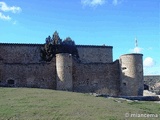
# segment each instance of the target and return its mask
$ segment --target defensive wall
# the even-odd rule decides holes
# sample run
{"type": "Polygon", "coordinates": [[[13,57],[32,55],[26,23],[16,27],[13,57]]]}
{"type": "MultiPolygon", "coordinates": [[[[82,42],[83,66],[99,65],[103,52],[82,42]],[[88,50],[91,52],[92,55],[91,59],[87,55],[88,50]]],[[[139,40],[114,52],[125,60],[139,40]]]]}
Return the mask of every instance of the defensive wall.
{"type": "MultiPolygon", "coordinates": [[[[53,58],[52,61],[48,62],[42,61],[40,55],[40,51],[43,46],[43,44],[14,44],[0,43],[0,84],[3,85],[8,85],[8,82],[8,81],[13,80],[14,80],[14,84],[12,84],[8,86],[13,86],[17,87],[21,86],[22,87],[34,87],[49,88],[56,89],[56,73],[57,75],[56,69],[56,65],[58,66],[58,64],[62,66],[62,63],[70,63],[65,60],[63,61],[60,60],[57,54],[57,64],[56,64],[56,57],[53,58]]],[[[102,63],[100,62],[107,63],[111,63],[112,61],[112,47],[108,46],[99,46],[77,45],[81,62],[82,63],[102,63]],[[100,55],[97,54],[100,53],[100,55]]]]}
{"type": "MultiPolygon", "coordinates": [[[[44,44],[16,44],[4,43],[0,43],[0,60],[5,62],[6,63],[37,63],[41,62],[40,51],[44,44]]],[[[82,63],[109,63],[113,62],[112,49],[114,47],[110,46],[101,46],[83,45],[76,45],[77,48],[79,53],[79,57],[82,63]]]]}
{"type": "Polygon", "coordinates": [[[84,45],[77,45],[77,47],[80,59],[82,63],[109,63],[113,62],[113,57],[112,48],[114,47],[110,46],[100,46],[84,45]]]}
{"type": "Polygon", "coordinates": [[[76,64],[78,63],[74,62],[73,75],[73,83],[74,91],[81,92],[91,92],[95,93],[108,94],[114,96],[115,96],[119,95],[120,91],[120,79],[119,81],[120,74],[119,70],[120,70],[119,66],[119,62],[117,59],[117,61],[110,63],[95,63],[97,64],[92,63],[88,64],[84,63],[76,64]]]}
{"type": "Polygon", "coordinates": [[[124,95],[131,96],[135,95],[136,96],[143,96],[143,68],[141,71],[142,63],[142,54],[132,54],[122,55],[119,60],[113,61],[112,46],[98,46],[80,45],[76,45],[79,55],[79,59],[74,58],[71,54],[65,53],[60,53],[55,55],[51,61],[47,62],[42,60],[40,54],[41,48],[45,45],[41,44],[14,44],[0,43],[0,86],[23,87],[32,87],[52,89],[62,90],[66,90],[78,92],[93,92],[115,96],[124,95]]]}

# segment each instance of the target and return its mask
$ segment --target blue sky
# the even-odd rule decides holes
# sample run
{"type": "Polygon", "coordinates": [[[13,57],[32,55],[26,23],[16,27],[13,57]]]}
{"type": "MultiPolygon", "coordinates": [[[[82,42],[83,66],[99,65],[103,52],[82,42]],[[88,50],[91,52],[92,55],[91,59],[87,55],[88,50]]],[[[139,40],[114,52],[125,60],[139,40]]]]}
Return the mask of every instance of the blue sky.
{"type": "Polygon", "coordinates": [[[160,12],[160,0],[22,0],[5,0],[0,2],[0,43],[44,43],[45,39],[48,35],[52,35],[55,30],[57,30],[61,38],[64,39],[69,36],[74,40],[76,44],[95,45],[106,45],[113,46],[113,56],[114,60],[119,58],[120,55],[134,52],[138,52],[143,54],[144,68],[144,75],[160,75],[160,12]],[[138,42],[138,47],[135,48],[135,37],[138,42]]]}

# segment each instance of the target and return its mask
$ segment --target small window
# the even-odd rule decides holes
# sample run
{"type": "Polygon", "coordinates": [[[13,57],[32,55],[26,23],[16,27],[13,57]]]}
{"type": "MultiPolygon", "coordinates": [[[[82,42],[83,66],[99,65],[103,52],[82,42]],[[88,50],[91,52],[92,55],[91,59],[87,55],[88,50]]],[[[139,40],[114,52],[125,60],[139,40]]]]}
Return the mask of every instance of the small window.
{"type": "Polygon", "coordinates": [[[14,80],[10,80],[12,79],[8,80],[8,83],[9,85],[13,85],[15,83],[14,80]]]}
{"type": "Polygon", "coordinates": [[[122,70],[128,69],[126,67],[122,67],[122,70]]]}
{"type": "Polygon", "coordinates": [[[126,86],[126,83],[123,83],[124,86],[126,86]]]}

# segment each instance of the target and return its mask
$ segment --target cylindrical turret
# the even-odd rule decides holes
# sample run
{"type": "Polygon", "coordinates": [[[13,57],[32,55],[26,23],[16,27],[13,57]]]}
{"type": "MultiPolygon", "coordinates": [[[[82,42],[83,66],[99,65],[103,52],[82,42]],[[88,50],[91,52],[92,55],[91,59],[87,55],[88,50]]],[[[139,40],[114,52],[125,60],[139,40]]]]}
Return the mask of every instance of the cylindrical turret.
{"type": "Polygon", "coordinates": [[[72,81],[72,55],[67,53],[58,53],[60,54],[56,54],[56,68],[57,74],[56,78],[57,84],[57,90],[67,90],[72,91],[73,86],[72,81]]]}
{"type": "Polygon", "coordinates": [[[122,96],[143,96],[143,64],[142,60],[143,55],[141,54],[125,54],[120,57],[121,73],[122,73],[121,76],[121,83],[120,90],[121,90],[120,92],[122,96]]]}

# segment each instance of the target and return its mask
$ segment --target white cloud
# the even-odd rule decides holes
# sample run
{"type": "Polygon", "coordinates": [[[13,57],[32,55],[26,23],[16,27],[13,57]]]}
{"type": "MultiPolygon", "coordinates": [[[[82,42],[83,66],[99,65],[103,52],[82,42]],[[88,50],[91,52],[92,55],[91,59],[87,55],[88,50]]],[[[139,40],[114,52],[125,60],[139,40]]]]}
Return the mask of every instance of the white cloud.
{"type": "Polygon", "coordinates": [[[111,1],[108,0],[81,0],[81,4],[85,6],[96,7],[94,6],[102,5],[109,1],[110,2],[112,2],[113,5],[116,6],[119,4],[123,2],[123,0],[109,0],[111,1]]]}
{"type": "Polygon", "coordinates": [[[136,47],[133,49],[134,54],[135,53],[141,53],[142,52],[142,48],[136,47]]]}
{"type": "Polygon", "coordinates": [[[155,64],[154,60],[152,59],[154,58],[148,57],[144,59],[143,63],[144,67],[153,67],[155,64]]]}
{"type": "Polygon", "coordinates": [[[122,2],[122,0],[113,0],[112,3],[115,7],[116,6],[122,2]]]}
{"type": "Polygon", "coordinates": [[[148,57],[144,59],[143,64],[144,68],[143,66],[144,74],[145,75],[159,75],[160,73],[160,65],[159,65],[155,62],[153,58],[149,57],[148,57]]]}
{"type": "Polygon", "coordinates": [[[13,6],[9,6],[4,2],[0,2],[0,10],[5,12],[9,12],[9,11],[13,13],[16,13],[21,12],[21,8],[19,7],[13,6]]]}
{"type": "Polygon", "coordinates": [[[10,16],[6,16],[0,12],[0,19],[5,20],[11,20],[11,17],[10,16]]]}
{"type": "Polygon", "coordinates": [[[118,0],[113,0],[113,5],[117,5],[118,4],[118,0]]]}
{"type": "MultiPolygon", "coordinates": [[[[0,2],[0,19],[3,20],[11,20],[11,17],[9,15],[5,15],[4,12],[8,12],[17,13],[21,12],[23,10],[19,7],[15,6],[9,6],[4,2],[0,2]]],[[[15,22],[12,24],[17,24],[15,22]]]]}
{"type": "Polygon", "coordinates": [[[95,7],[93,6],[103,5],[105,2],[105,0],[81,0],[82,5],[86,6],[90,6],[95,7]]]}
{"type": "Polygon", "coordinates": [[[143,49],[144,48],[136,47],[134,49],[130,49],[130,52],[133,53],[142,53],[143,49]]]}

